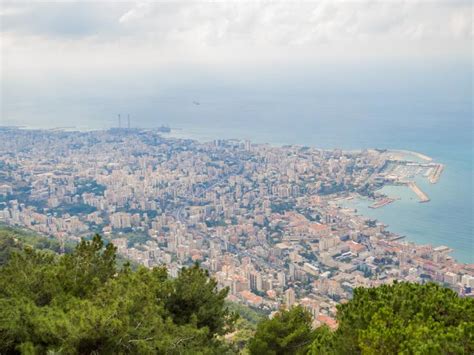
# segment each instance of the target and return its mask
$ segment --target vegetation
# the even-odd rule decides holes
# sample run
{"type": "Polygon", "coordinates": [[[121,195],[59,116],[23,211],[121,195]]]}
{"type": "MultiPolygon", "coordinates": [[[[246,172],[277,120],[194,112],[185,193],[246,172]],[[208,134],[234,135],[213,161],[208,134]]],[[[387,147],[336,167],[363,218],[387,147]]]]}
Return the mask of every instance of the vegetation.
{"type": "Polygon", "coordinates": [[[264,321],[259,324],[255,334],[248,347],[251,354],[417,354],[474,354],[474,299],[461,298],[453,291],[432,283],[422,285],[402,282],[373,288],[357,288],[351,301],[338,307],[337,319],[338,327],[336,331],[331,331],[326,325],[311,331],[311,318],[307,312],[300,307],[280,311],[273,319],[264,321]]]}
{"type": "Polygon", "coordinates": [[[231,302],[227,302],[226,306],[233,312],[239,315],[242,320],[246,321],[251,328],[255,329],[258,323],[262,321],[268,317],[268,313],[262,310],[258,309],[251,308],[238,303],[231,302]]]}
{"type": "Polygon", "coordinates": [[[130,248],[135,246],[135,247],[141,244],[144,244],[151,239],[146,233],[139,231],[128,231],[128,232],[117,234],[114,235],[113,238],[126,238],[127,240],[127,246],[130,248]]]}
{"type": "Polygon", "coordinates": [[[71,254],[61,256],[28,248],[19,253],[11,253],[8,261],[0,270],[0,353],[39,353],[83,354],[100,353],[110,354],[131,353],[137,354],[150,353],[177,353],[208,354],[229,351],[229,347],[219,336],[231,331],[236,318],[224,305],[228,290],[217,290],[216,282],[208,277],[207,272],[196,266],[182,270],[176,279],[171,279],[164,268],[147,269],[143,267],[134,272],[126,266],[117,270],[115,249],[112,244],[105,245],[97,234],[92,240],[81,242],[71,254]]]}
{"type": "Polygon", "coordinates": [[[387,354],[401,353],[408,354],[474,354],[474,300],[469,298],[460,298],[454,291],[432,283],[423,285],[404,282],[391,285],[385,285],[375,288],[357,288],[351,301],[338,307],[337,319],[339,324],[337,331],[331,334],[324,334],[313,346],[314,354],[321,353],[321,349],[326,349],[325,353],[344,353],[387,354]]]}
{"type": "MultiPolygon", "coordinates": [[[[33,232],[15,227],[12,227],[0,224],[0,266],[6,263],[13,252],[21,252],[26,247],[32,248],[36,250],[48,250],[57,253],[61,251],[61,245],[55,238],[40,236],[33,232]]],[[[64,250],[67,253],[73,251],[73,245],[69,243],[65,243],[64,250]]]]}
{"type": "Polygon", "coordinates": [[[0,354],[193,354],[242,353],[263,355],[302,354],[474,354],[474,300],[460,297],[453,291],[431,283],[423,285],[402,282],[373,288],[359,288],[354,291],[354,298],[347,303],[339,306],[337,316],[338,327],[334,332],[325,326],[313,329],[311,315],[301,306],[279,311],[271,319],[246,307],[225,301],[228,289],[219,290],[216,281],[197,265],[181,270],[177,278],[170,278],[164,268],[147,269],[142,267],[132,270],[127,263],[118,267],[115,247],[111,244],[106,245],[98,235],[88,241],[83,241],[67,254],[59,255],[60,245],[51,238],[39,237],[27,231],[0,227],[0,354]]]}
{"type": "Polygon", "coordinates": [[[66,213],[71,215],[84,214],[89,214],[94,212],[97,211],[97,208],[93,206],[87,204],[79,203],[80,204],[76,203],[74,204],[67,204],[59,206],[56,209],[56,213],[57,213],[61,215],[67,214],[66,213]]]}
{"type": "Polygon", "coordinates": [[[235,324],[235,332],[227,335],[226,338],[231,345],[233,353],[248,353],[246,346],[248,342],[253,336],[258,323],[267,318],[268,314],[261,310],[257,310],[238,303],[231,302],[227,302],[227,306],[230,310],[239,315],[239,317],[235,324]]]}
{"type": "Polygon", "coordinates": [[[303,307],[298,306],[286,311],[282,310],[271,319],[262,321],[258,326],[254,337],[249,341],[248,349],[251,354],[286,355],[287,354],[305,354],[312,342],[315,333],[312,329],[311,316],[303,307]]]}
{"type": "Polygon", "coordinates": [[[272,203],[270,207],[271,207],[272,214],[273,213],[278,213],[283,214],[287,211],[292,211],[295,207],[295,206],[294,202],[281,202],[279,203],[272,203]]]}

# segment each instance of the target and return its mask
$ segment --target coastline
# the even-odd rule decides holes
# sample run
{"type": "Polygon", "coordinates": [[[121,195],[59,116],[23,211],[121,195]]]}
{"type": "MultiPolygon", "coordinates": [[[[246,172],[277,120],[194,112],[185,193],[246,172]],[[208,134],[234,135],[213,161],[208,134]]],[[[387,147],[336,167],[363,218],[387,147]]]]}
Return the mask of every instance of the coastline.
{"type": "MultiPolygon", "coordinates": [[[[428,243],[434,245],[440,245],[445,243],[443,235],[447,236],[452,225],[447,225],[446,222],[438,223],[445,216],[437,217],[432,225],[432,220],[429,215],[433,209],[438,209],[441,204],[447,203],[439,200],[439,192],[436,192],[437,196],[432,196],[432,200],[427,204],[421,204],[428,207],[412,207],[404,205],[402,201],[398,201],[385,205],[385,208],[369,209],[363,215],[377,220],[390,225],[390,229],[399,234],[403,234],[409,240],[413,241],[418,244],[423,244],[428,243]],[[433,238],[433,227],[435,231],[436,238],[433,238]],[[421,212],[422,214],[421,220],[417,215],[421,212]]],[[[459,255],[463,255],[460,259],[456,255],[456,259],[464,262],[473,263],[470,251],[474,250],[472,247],[472,233],[469,240],[469,233],[464,225],[460,228],[458,234],[462,235],[462,242],[458,243],[448,244],[459,255]]],[[[162,134],[164,137],[174,139],[188,139],[203,142],[208,142],[213,140],[190,134],[182,128],[178,133],[174,128],[170,134],[162,134]]],[[[413,156],[420,154],[428,158],[428,156],[411,150],[391,149],[387,149],[386,152],[398,152],[409,153],[413,156]]],[[[442,179],[440,184],[444,190],[447,183],[452,184],[448,175],[442,179]]],[[[344,152],[353,152],[365,150],[366,149],[348,149],[344,152]]],[[[285,144],[272,142],[268,144],[272,146],[280,146],[285,144]]],[[[90,131],[105,131],[108,129],[87,129],[90,131]]],[[[451,201],[451,197],[447,196],[449,200],[444,196],[444,201],[451,201]]],[[[432,189],[430,186],[427,192],[432,195],[432,189]]],[[[449,173],[451,176],[454,170],[450,168],[449,173]]],[[[424,189],[429,187],[423,185],[419,187],[424,189]]],[[[79,127],[76,131],[82,131],[79,127]]],[[[32,126],[28,129],[35,129],[32,126]]],[[[458,239],[449,239],[447,240],[459,240],[458,239]]],[[[310,145],[300,145],[303,146],[312,146],[310,145]]],[[[390,185],[386,188],[392,188],[390,185]]],[[[437,187],[436,191],[440,191],[437,187]]]]}
{"type": "MultiPolygon", "coordinates": [[[[0,125],[0,129],[12,129],[35,130],[54,131],[75,132],[106,131],[112,129],[116,129],[118,127],[98,128],[71,126],[63,127],[43,127],[23,125],[0,125]]],[[[191,133],[180,127],[171,127],[171,132],[157,132],[166,138],[185,139],[195,140],[201,143],[206,143],[214,140],[210,137],[206,138],[191,133]],[[180,134],[175,134],[177,130],[180,134]]],[[[434,159],[425,154],[415,151],[400,149],[385,149],[387,153],[402,153],[400,154],[415,156],[425,161],[430,162],[434,159]]],[[[288,145],[305,147],[306,145],[316,149],[326,151],[334,150],[340,148],[319,148],[315,145],[297,144],[291,144],[279,142],[267,142],[263,143],[255,143],[253,144],[276,146],[283,146],[288,145]]],[[[359,153],[365,150],[372,151],[381,151],[381,148],[371,147],[372,148],[356,149],[341,149],[342,151],[352,153],[359,153]]],[[[159,128],[159,124],[155,127],[135,127],[130,129],[147,130],[154,130],[159,128]]],[[[239,140],[244,141],[244,138],[220,138],[224,140],[239,140]]],[[[126,127],[121,129],[126,130],[126,127]]]]}

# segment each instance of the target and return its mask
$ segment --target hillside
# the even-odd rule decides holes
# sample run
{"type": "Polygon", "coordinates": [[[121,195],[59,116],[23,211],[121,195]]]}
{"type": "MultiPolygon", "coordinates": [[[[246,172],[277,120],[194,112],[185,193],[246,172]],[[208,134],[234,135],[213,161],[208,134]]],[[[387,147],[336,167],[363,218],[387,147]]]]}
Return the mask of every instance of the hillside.
{"type": "MultiPolygon", "coordinates": [[[[49,237],[41,236],[34,232],[22,228],[12,227],[2,224],[0,224],[0,265],[4,264],[8,261],[9,257],[12,252],[21,252],[26,246],[38,250],[48,250],[58,254],[61,249],[61,245],[55,238],[49,237]]],[[[66,253],[70,253],[74,247],[72,244],[66,244],[64,250],[66,253]]]]}

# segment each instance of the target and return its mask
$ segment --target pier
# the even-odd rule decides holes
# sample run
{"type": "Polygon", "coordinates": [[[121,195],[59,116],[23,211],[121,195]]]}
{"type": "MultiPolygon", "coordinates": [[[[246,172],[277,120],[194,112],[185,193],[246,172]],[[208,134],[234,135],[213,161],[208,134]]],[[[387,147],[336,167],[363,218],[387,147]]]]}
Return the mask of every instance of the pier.
{"type": "Polygon", "coordinates": [[[421,190],[415,182],[407,182],[407,186],[418,196],[420,202],[424,203],[425,202],[429,202],[430,200],[429,196],[421,190]]]}
{"type": "Polygon", "coordinates": [[[392,242],[395,241],[401,240],[405,238],[405,236],[400,235],[396,235],[392,237],[389,237],[388,240],[392,242]]]}
{"type": "Polygon", "coordinates": [[[389,204],[395,201],[395,199],[391,198],[383,198],[370,205],[369,208],[374,209],[380,208],[389,204]]]}
{"type": "Polygon", "coordinates": [[[440,176],[444,169],[444,165],[442,164],[437,164],[432,170],[428,178],[429,182],[433,184],[437,183],[439,180],[440,176]]]}

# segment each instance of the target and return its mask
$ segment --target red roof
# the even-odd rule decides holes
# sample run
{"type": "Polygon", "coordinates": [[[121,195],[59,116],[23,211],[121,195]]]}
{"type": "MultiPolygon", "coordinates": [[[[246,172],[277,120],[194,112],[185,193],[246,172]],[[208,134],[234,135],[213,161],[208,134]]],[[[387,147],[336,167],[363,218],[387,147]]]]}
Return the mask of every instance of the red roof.
{"type": "Polygon", "coordinates": [[[328,316],[320,314],[317,318],[317,321],[326,325],[331,329],[334,330],[336,329],[338,325],[336,320],[328,316]]]}

